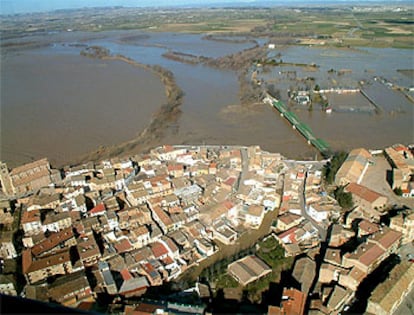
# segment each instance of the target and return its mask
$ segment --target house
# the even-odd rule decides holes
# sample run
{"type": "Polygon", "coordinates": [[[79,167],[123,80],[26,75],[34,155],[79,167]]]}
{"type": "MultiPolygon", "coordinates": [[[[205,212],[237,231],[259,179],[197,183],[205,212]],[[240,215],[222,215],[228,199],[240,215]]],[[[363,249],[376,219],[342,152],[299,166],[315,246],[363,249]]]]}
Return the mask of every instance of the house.
{"type": "Polygon", "coordinates": [[[142,268],[143,272],[146,276],[151,286],[154,286],[161,285],[163,282],[161,275],[156,268],[153,267],[151,263],[147,262],[146,262],[142,264],[142,268]]]}
{"type": "Polygon", "coordinates": [[[76,166],[73,166],[65,169],[65,176],[66,178],[70,178],[70,177],[82,174],[92,173],[95,169],[94,163],[92,162],[88,162],[88,163],[76,166]]]}
{"type": "Polygon", "coordinates": [[[168,174],[172,177],[180,177],[184,176],[184,166],[181,164],[177,164],[173,163],[175,164],[170,164],[167,166],[168,172],[168,174]]]}
{"type": "Polygon", "coordinates": [[[89,184],[87,180],[87,176],[89,175],[83,174],[77,174],[79,175],[74,175],[66,178],[66,181],[69,181],[69,185],[73,187],[81,187],[88,186],[89,184]]]}
{"type": "Polygon", "coordinates": [[[344,255],[342,265],[347,268],[355,266],[368,275],[373,270],[384,260],[391,254],[395,252],[399,246],[402,235],[401,233],[385,227],[382,230],[370,236],[366,242],[359,245],[353,253],[348,253],[344,255]]]}
{"type": "Polygon", "coordinates": [[[23,273],[26,277],[27,281],[31,284],[45,279],[50,276],[57,275],[62,275],[72,273],[72,266],[70,254],[68,249],[63,251],[42,257],[38,259],[33,259],[33,257],[30,248],[22,251],[22,269],[23,273]]]}
{"type": "Polygon", "coordinates": [[[367,312],[380,315],[393,314],[411,291],[414,286],[414,264],[409,262],[402,262],[392,269],[387,279],[375,288],[368,300],[367,312]]]}
{"type": "Polygon", "coordinates": [[[381,227],[380,231],[374,234],[370,235],[370,236],[367,241],[370,243],[373,243],[377,245],[384,250],[389,254],[395,253],[400,245],[401,243],[402,233],[389,228],[385,226],[381,227]]]}
{"type": "Polygon", "coordinates": [[[60,277],[48,286],[48,293],[51,301],[57,302],[66,306],[76,307],[80,302],[85,301],[94,302],[95,300],[90,286],[87,278],[84,271],[81,271],[68,275],[60,277]]]}
{"type": "Polygon", "coordinates": [[[0,235],[0,258],[5,259],[12,259],[17,257],[18,256],[13,242],[13,232],[11,231],[3,231],[0,235]]]}
{"type": "Polygon", "coordinates": [[[259,228],[261,224],[264,217],[264,210],[263,206],[257,205],[252,205],[248,206],[247,211],[245,214],[245,223],[253,228],[259,228]]]}
{"type": "Polygon", "coordinates": [[[11,296],[17,296],[17,294],[15,286],[15,281],[11,275],[7,275],[1,274],[0,277],[0,294],[3,294],[11,296]]]}
{"type": "Polygon", "coordinates": [[[200,254],[206,257],[213,255],[215,252],[215,247],[213,243],[207,239],[205,238],[200,238],[195,240],[194,239],[194,244],[200,254]]]}
{"type": "Polygon", "coordinates": [[[125,308],[125,315],[152,315],[157,314],[162,315],[167,314],[166,309],[166,305],[162,304],[158,305],[159,304],[140,303],[136,306],[128,306],[128,304],[125,308]]]}
{"type": "Polygon", "coordinates": [[[168,232],[173,230],[174,223],[169,215],[158,206],[154,206],[153,208],[150,203],[150,208],[154,219],[159,225],[164,234],[168,233],[168,232]]]}
{"type": "Polygon", "coordinates": [[[308,214],[310,216],[316,221],[320,223],[321,222],[328,220],[330,214],[333,209],[332,205],[327,205],[319,203],[315,203],[310,205],[306,207],[306,211],[308,214]]]}
{"type": "Polygon", "coordinates": [[[318,281],[319,283],[328,284],[334,281],[338,283],[340,275],[345,274],[349,271],[348,270],[339,266],[330,264],[331,263],[322,263],[319,270],[319,276],[318,281]]]}
{"type": "Polygon", "coordinates": [[[184,154],[188,151],[187,150],[183,148],[177,148],[170,145],[165,145],[152,150],[151,150],[150,154],[155,157],[161,161],[169,161],[177,159],[178,156],[184,154]]]}
{"type": "Polygon", "coordinates": [[[329,297],[327,302],[327,306],[331,313],[337,312],[341,311],[344,307],[346,305],[351,302],[351,301],[354,296],[354,292],[348,289],[342,287],[338,285],[335,285],[329,297]]]}
{"type": "Polygon", "coordinates": [[[133,241],[133,243],[134,248],[140,248],[149,244],[151,240],[150,233],[148,229],[145,225],[141,226],[140,226],[132,230],[131,232],[134,236],[134,238],[132,240],[131,238],[129,239],[133,241]]]}
{"type": "Polygon", "coordinates": [[[61,198],[61,194],[57,193],[51,194],[40,194],[40,193],[35,196],[31,198],[27,206],[27,210],[30,211],[37,209],[55,209],[60,203],[61,198]]]}
{"type": "Polygon", "coordinates": [[[49,235],[49,236],[39,243],[38,243],[32,247],[32,254],[35,256],[39,256],[53,252],[59,250],[64,247],[69,247],[73,245],[76,245],[76,241],[73,232],[72,227],[70,227],[57,232],[53,233],[49,235]]]}
{"type": "Polygon", "coordinates": [[[299,226],[292,227],[292,228],[277,235],[277,239],[283,244],[299,244],[303,247],[312,247],[317,245],[318,239],[317,237],[318,233],[317,229],[312,226],[311,222],[307,221],[299,226]]]}
{"type": "Polygon", "coordinates": [[[400,214],[396,216],[391,218],[390,223],[390,228],[396,231],[398,231],[402,233],[402,239],[401,243],[404,244],[411,243],[414,239],[414,213],[408,213],[406,214],[400,214]]]}
{"type": "Polygon", "coordinates": [[[388,198],[383,195],[376,192],[364,186],[360,185],[356,183],[351,183],[345,187],[345,191],[351,193],[353,198],[354,204],[363,208],[368,209],[382,210],[386,207],[388,202],[388,198]]]}
{"type": "Polygon", "coordinates": [[[56,213],[52,211],[50,211],[46,213],[45,218],[42,223],[42,226],[43,232],[49,231],[50,232],[57,232],[72,226],[72,220],[70,214],[67,212],[56,213]]]}
{"type": "Polygon", "coordinates": [[[96,264],[101,256],[101,254],[99,248],[93,235],[94,234],[90,234],[81,237],[77,239],[77,244],[76,246],[80,259],[84,266],[88,267],[96,264]]]}
{"type": "Polygon", "coordinates": [[[122,157],[124,158],[117,157],[116,158],[112,158],[110,161],[111,165],[116,169],[130,169],[134,167],[134,164],[132,160],[128,158],[122,157]]]}
{"type": "Polygon", "coordinates": [[[167,236],[162,236],[160,240],[158,241],[161,243],[167,248],[170,258],[171,257],[174,259],[178,259],[179,257],[179,249],[172,239],[167,236]]]}
{"type": "MultiPolygon", "coordinates": [[[[237,206],[232,202],[227,200],[226,200],[212,206],[208,206],[200,207],[200,218],[204,225],[210,225],[215,221],[217,221],[228,216],[232,209],[237,206]]],[[[224,198],[221,200],[225,200],[224,198]]]]}
{"type": "Polygon", "coordinates": [[[349,289],[355,292],[358,288],[363,279],[367,276],[367,273],[362,270],[356,266],[354,266],[346,273],[341,273],[339,276],[339,284],[344,287],[349,289]]]}
{"type": "Polygon", "coordinates": [[[413,190],[408,188],[412,185],[411,177],[414,173],[414,160],[413,155],[409,149],[403,145],[397,144],[393,146],[385,149],[384,154],[389,162],[393,169],[393,176],[392,189],[399,188],[403,189],[403,197],[410,197],[414,196],[413,190]]]}
{"type": "Polygon", "coordinates": [[[213,227],[213,239],[216,239],[223,243],[227,245],[233,244],[237,240],[237,236],[238,236],[237,232],[235,231],[222,221],[218,221],[213,227]]]}
{"type": "Polygon", "coordinates": [[[114,247],[117,253],[120,254],[124,254],[122,253],[128,252],[134,249],[129,239],[124,237],[122,239],[114,244],[114,247]]]}
{"type": "Polygon", "coordinates": [[[313,260],[306,256],[297,260],[296,260],[292,274],[293,278],[301,285],[301,291],[306,295],[308,294],[311,287],[316,274],[316,264],[313,260]]]}
{"type": "Polygon", "coordinates": [[[89,211],[88,210],[88,214],[90,217],[97,216],[105,214],[106,210],[106,207],[104,203],[100,203],[97,205],[89,211]]]}
{"type": "Polygon", "coordinates": [[[174,194],[179,198],[181,202],[184,206],[192,204],[195,202],[197,202],[202,194],[203,191],[201,187],[196,184],[194,184],[190,186],[187,186],[177,189],[174,190],[174,194]]]}
{"type": "Polygon", "coordinates": [[[74,211],[78,211],[82,213],[86,213],[87,211],[86,199],[84,195],[80,194],[73,198],[72,201],[72,210],[74,211]]]}
{"type": "Polygon", "coordinates": [[[365,219],[362,219],[358,224],[358,237],[362,237],[374,234],[380,231],[381,230],[381,226],[380,225],[369,221],[365,219]]]}
{"type": "Polygon", "coordinates": [[[147,280],[144,276],[136,277],[132,276],[126,268],[120,271],[121,278],[119,282],[118,294],[126,298],[135,297],[140,296],[145,293],[148,287],[150,286],[147,280]]]}
{"type": "Polygon", "coordinates": [[[234,192],[236,191],[236,189],[238,182],[237,177],[233,176],[231,176],[229,177],[221,183],[221,186],[225,189],[229,191],[234,192]]]}
{"type": "Polygon", "coordinates": [[[13,226],[14,219],[11,207],[11,205],[10,201],[6,200],[0,200],[0,221],[5,229],[12,230],[13,226]]]}
{"type": "Polygon", "coordinates": [[[299,242],[297,238],[296,237],[296,232],[297,232],[299,228],[295,226],[286,231],[283,232],[277,235],[278,240],[282,243],[287,244],[296,244],[299,242]]]}
{"type": "Polygon", "coordinates": [[[350,183],[355,183],[360,184],[364,175],[365,175],[367,169],[372,160],[372,156],[366,149],[360,148],[351,151],[348,155],[345,161],[339,169],[335,177],[335,183],[339,186],[344,186],[350,183]]]}
{"type": "Polygon", "coordinates": [[[98,264],[99,271],[101,272],[103,280],[102,285],[105,289],[108,294],[112,295],[117,293],[118,292],[115,281],[111,272],[109,269],[109,264],[105,261],[100,261],[98,264]]]}
{"type": "Polygon", "coordinates": [[[38,210],[35,210],[31,211],[23,211],[21,218],[21,224],[23,229],[25,233],[25,235],[33,235],[42,232],[42,225],[40,211],[38,210]]]}
{"type": "Polygon", "coordinates": [[[275,314],[282,315],[282,314],[287,315],[303,315],[305,311],[306,295],[302,292],[298,290],[293,288],[288,289],[283,287],[282,299],[280,307],[274,307],[270,310],[275,314]]]}
{"type": "Polygon", "coordinates": [[[10,171],[9,176],[11,180],[13,190],[13,194],[18,195],[25,195],[36,192],[41,188],[51,185],[55,180],[57,181],[61,180],[60,173],[52,170],[49,163],[48,159],[41,159],[15,168],[10,171]]]}
{"type": "Polygon", "coordinates": [[[351,230],[345,229],[342,225],[338,224],[333,224],[332,226],[331,233],[329,241],[329,246],[332,247],[339,247],[348,242],[351,238],[355,236],[355,232],[351,230]]]}
{"type": "Polygon", "coordinates": [[[228,273],[233,277],[241,284],[244,286],[262,277],[263,277],[272,272],[271,268],[259,258],[253,255],[249,256],[246,256],[230,264],[227,268],[228,273]]]}

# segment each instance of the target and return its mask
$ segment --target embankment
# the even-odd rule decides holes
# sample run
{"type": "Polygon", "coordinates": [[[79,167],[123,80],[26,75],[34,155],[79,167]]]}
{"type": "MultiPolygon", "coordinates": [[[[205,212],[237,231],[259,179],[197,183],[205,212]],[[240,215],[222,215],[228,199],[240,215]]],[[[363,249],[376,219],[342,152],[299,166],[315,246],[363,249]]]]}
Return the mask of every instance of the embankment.
{"type": "Polygon", "coordinates": [[[86,48],[81,53],[81,55],[92,58],[96,58],[109,61],[119,61],[127,63],[132,66],[144,68],[158,76],[165,87],[165,92],[167,99],[167,103],[162,105],[149,122],[148,126],[133,139],[118,145],[108,146],[102,146],[98,149],[80,157],[72,163],[77,164],[87,161],[97,161],[118,156],[132,155],[146,150],[151,147],[156,146],[163,136],[177,121],[181,113],[180,107],[183,102],[184,93],[178,85],[172,72],[158,65],[153,66],[140,63],[122,55],[110,55],[108,50],[102,47],[96,46],[86,48]]]}

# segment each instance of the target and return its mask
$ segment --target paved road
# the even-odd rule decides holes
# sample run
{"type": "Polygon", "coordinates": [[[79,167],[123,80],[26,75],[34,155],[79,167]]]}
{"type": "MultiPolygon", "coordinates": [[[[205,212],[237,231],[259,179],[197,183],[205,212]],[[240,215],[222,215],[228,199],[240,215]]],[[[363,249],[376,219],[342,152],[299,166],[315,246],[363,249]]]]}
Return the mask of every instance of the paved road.
{"type": "Polygon", "coordinates": [[[239,178],[238,183],[237,191],[239,192],[242,186],[242,182],[243,184],[245,179],[247,173],[248,173],[249,160],[248,159],[248,152],[246,147],[240,147],[241,156],[242,170],[239,178]]]}

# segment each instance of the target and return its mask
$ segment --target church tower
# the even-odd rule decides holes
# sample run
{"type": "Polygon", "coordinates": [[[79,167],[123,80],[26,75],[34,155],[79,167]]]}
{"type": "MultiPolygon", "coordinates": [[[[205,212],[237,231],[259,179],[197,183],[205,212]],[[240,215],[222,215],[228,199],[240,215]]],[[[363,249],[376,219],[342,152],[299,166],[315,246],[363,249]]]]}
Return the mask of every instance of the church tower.
{"type": "Polygon", "coordinates": [[[14,191],[13,186],[6,163],[4,163],[0,161],[0,188],[4,194],[8,196],[12,196],[14,195],[14,191]]]}

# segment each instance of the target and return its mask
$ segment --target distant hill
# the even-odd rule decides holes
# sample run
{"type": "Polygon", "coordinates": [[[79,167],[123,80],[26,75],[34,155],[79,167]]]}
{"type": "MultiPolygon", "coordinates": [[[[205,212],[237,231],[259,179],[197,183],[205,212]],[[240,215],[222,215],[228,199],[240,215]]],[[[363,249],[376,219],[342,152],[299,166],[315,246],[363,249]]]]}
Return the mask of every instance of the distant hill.
{"type": "MultiPolygon", "coordinates": [[[[246,7],[279,6],[300,6],[343,5],[362,5],[385,4],[390,4],[389,1],[383,0],[291,0],[239,0],[235,1],[231,0],[160,0],[156,1],[152,0],[143,0],[139,1],[133,0],[81,0],[61,1],[39,0],[1,0],[0,15],[28,13],[55,11],[53,10],[74,9],[101,7],[169,7],[246,7]]],[[[391,3],[393,5],[412,4],[412,0],[396,0],[391,3]]]]}

